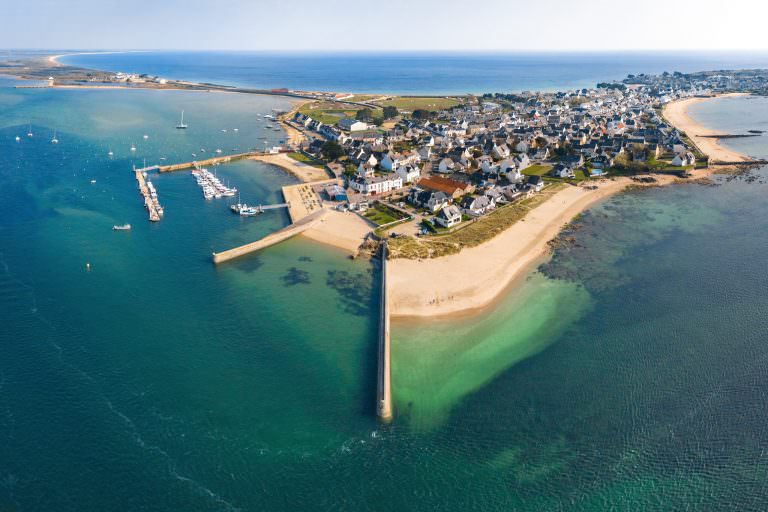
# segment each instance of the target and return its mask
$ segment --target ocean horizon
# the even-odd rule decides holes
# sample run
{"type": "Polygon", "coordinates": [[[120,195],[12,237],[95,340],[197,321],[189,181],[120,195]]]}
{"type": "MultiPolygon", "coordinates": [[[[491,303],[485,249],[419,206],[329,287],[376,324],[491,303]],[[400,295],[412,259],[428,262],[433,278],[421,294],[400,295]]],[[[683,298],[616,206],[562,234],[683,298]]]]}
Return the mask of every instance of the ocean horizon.
{"type": "Polygon", "coordinates": [[[549,91],[594,88],[598,82],[620,80],[629,74],[696,71],[768,67],[768,52],[517,52],[297,52],[293,51],[263,52],[136,51],[127,53],[103,53],[67,55],[58,59],[63,64],[116,72],[145,73],[169,78],[234,86],[269,89],[280,88],[358,93],[421,95],[480,94],[491,92],[549,91]]]}

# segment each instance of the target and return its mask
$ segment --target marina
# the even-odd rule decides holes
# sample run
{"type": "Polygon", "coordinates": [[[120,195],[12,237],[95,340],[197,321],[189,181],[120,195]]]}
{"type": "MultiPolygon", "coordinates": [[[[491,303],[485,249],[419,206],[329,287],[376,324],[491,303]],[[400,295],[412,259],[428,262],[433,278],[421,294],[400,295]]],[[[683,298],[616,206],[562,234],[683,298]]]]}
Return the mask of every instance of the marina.
{"type": "Polygon", "coordinates": [[[237,191],[236,188],[225,186],[216,175],[204,168],[192,170],[192,174],[195,178],[198,184],[202,189],[204,197],[207,200],[224,197],[231,197],[235,195],[237,191]]]}

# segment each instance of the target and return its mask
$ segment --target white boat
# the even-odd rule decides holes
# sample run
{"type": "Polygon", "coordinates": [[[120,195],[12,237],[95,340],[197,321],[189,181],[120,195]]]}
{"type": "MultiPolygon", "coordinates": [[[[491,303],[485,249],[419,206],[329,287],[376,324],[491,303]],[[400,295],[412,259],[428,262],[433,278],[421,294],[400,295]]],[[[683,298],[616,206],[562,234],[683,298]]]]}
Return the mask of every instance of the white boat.
{"type": "Polygon", "coordinates": [[[92,184],[96,184],[96,180],[95,179],[91,179],[93,180],[90,180],[91,185],[92,184]]]}
{"type": "Polygon", "coordinates": [[[274,117],[272,115],[266,114],[263,117],[266,119],[274,119],[274,117]]]}
{"type": "Polygon", "coordinates": [[[135,152],[136,150],[136,146],[133,144],[132,143],[130,150],[131,152],[135,152]]]}
{"type": "Polygon", "coordinates": [[[143,134],[143,139],[146,140],[150,137],[146,134],[144,136],[143,134]]]}
{"type": "Polygon", "coordinates": [[[132,230],[131,229],[131,225],[129,224],[125,224],[121,225],[114,225],[112,229],[116,231],[132,230]]]}
{"type": "Polygon", "coordinates": [[[18,142],[22,139],[18,136],[15,137],[16,142],[18,142]]]}
{"type": "Polygon", "coordinates": [[[249,206],[243,203],[238,203],[230,206],[231,210],[241,216],[253,216],[258,215],[261,211],[260,207],[249,206]]]}
{"type": "Polygon", "coordinates": [[[28,134],[27,132],[27,137],[33,137],[33,131],[32,133],[31,122],[29,125],[28,134]]]}
{"type": "Polygon", "coordinates": [[[218,154],[222,153],[222,150],[221,149],[217,149],[214,151],[218,154]]]}
{"type": "Polygon", "coordinates": [[[187,124],[184,123],[184,112],[182,109],[180,123],[175,127],[178,129],[185,129],[188,127],[187,124]]]}
{"type": "Polygon", "coordinates": [[[108,156],[112,157],[114,154],[112,150],[111,151],[111,147],[108,152],[108,156]]]}
{"type": "Polygon", "coordinates": [[[234,128],[233,131],[238,132],[239,132],[239,129],[238,128],[234,128]]]}
{"type": "Polygon", "coordinates": [[[56,134],[56,130],[54,130],[54,134],[53,137],[50,142],[53,144],[58,144],[59,140],[57,138],[56,134]]]}

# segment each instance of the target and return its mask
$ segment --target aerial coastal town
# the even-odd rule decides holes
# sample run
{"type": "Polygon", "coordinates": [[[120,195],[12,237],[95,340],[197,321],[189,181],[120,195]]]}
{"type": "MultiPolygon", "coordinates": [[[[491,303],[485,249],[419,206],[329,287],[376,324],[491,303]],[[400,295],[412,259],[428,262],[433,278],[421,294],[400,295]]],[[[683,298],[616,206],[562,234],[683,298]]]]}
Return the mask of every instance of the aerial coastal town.
{"type": "MultiPolygon", "coordinates": [[[[299,152],[309,161],[325,163],[343,182],[326,187],[323,199],[337,202],[339,209],[357,211],[379,226],[378,234],[425,236],[451,233],[508,205],[524,203],[545,190],[566,186],[590,187],[595,181],[622,175],[647,183],[655,181],[654,175],[690,176],[691,170],[708,167],[710,161],[695,143],[668,122],[661,113],[664,106],[678,99],[710,96],[730,92],[765,92],[768,76],[765,72],[746,72],[646,75],[630,76],[622,82],[599,84],[597,88],[553,93],[486,94],[481,96],[433,98],[359,98],[372,106],[352,111],[348,106],[319,101],[305,104],[285,120],[307,137],[299,152]]],[[[409,257],[407,252],[395,252],[399,256],[409,257]]],[[[420,257],[443,254],[413,254],[420,257]]]]}
{"type": "MultiPolygon", "coordinates": [[[[287,132],[285,144],[266,155],[222,155],[219,159],[251,157],[285,168],[303,182],[282,189],[293,225],[314,215],[344,212],[360,218],[353,241],[356,248],[375,251],[382,239],[388,239],[390,258],[422,259],[449,255],[492,239],[563,188],[572,187],[589,191],[610,180],[623,179],[646,185],[672,177],[689,178],[696,169],[743,162],[726,161],[701,146],[722,138],[756,136],[760,133],[707,135],[711,142],[684,133],[665,116],[664,108],[680,100],[734,93],[765,94],[768,90],[768,70],[753,70],[629,75],[623,80],[565,92],[529,92],[447,96],[393,96],[282,89],[258,90],[172,80],[150,75],[88,70],[60,64],[52,57],[5,62],[0,72],[38,80],[36,87],[118,87],[204,90],[283,95],[296,99],[295,109],[273,118],[287,132]]],[[[327,228],[322,241],[352,226],[349,222],[327,228]]]]}

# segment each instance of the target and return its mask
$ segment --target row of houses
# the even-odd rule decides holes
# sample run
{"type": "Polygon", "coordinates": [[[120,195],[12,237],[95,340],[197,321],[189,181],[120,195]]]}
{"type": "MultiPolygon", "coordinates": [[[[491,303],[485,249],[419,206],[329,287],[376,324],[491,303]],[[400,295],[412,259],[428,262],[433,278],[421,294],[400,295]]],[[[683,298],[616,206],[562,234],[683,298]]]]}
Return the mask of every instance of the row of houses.
{"type": "MultiPolygon", "coordinates": [[[[672,165],[684,168],[695,165],[696,159],[684,136],[662,118],[659,108],[667,101],[703,93],[701,86],[679,86],[677,76],[666,81],[656,80],[630,87],[618,84],[566,92],[485,95],[478,101],[468,101],[456,107],[433,113],[430,119],[402,118],[392,130],[374,129],[366,123],[352,119],[342,119],[334,125],[324,124],[298,112],[292,120],[324,139],[337,141],[344,150],[348,192],[359,201],[396,192],[405,197],[412,206],[435,214],[435,221],[448,227],[460,222],[462,216],[478,217],[502,204],[541,190],[544,180],[528,170],[533,166],[548,166],[550,176],[559,179],[574,179],[577,175],[602,176],[615,167],[617,160],[641,162],[664,158],[672,165]]],[[[310,144],[309,152],[319,151],[321,144],[310,144]]]]}

